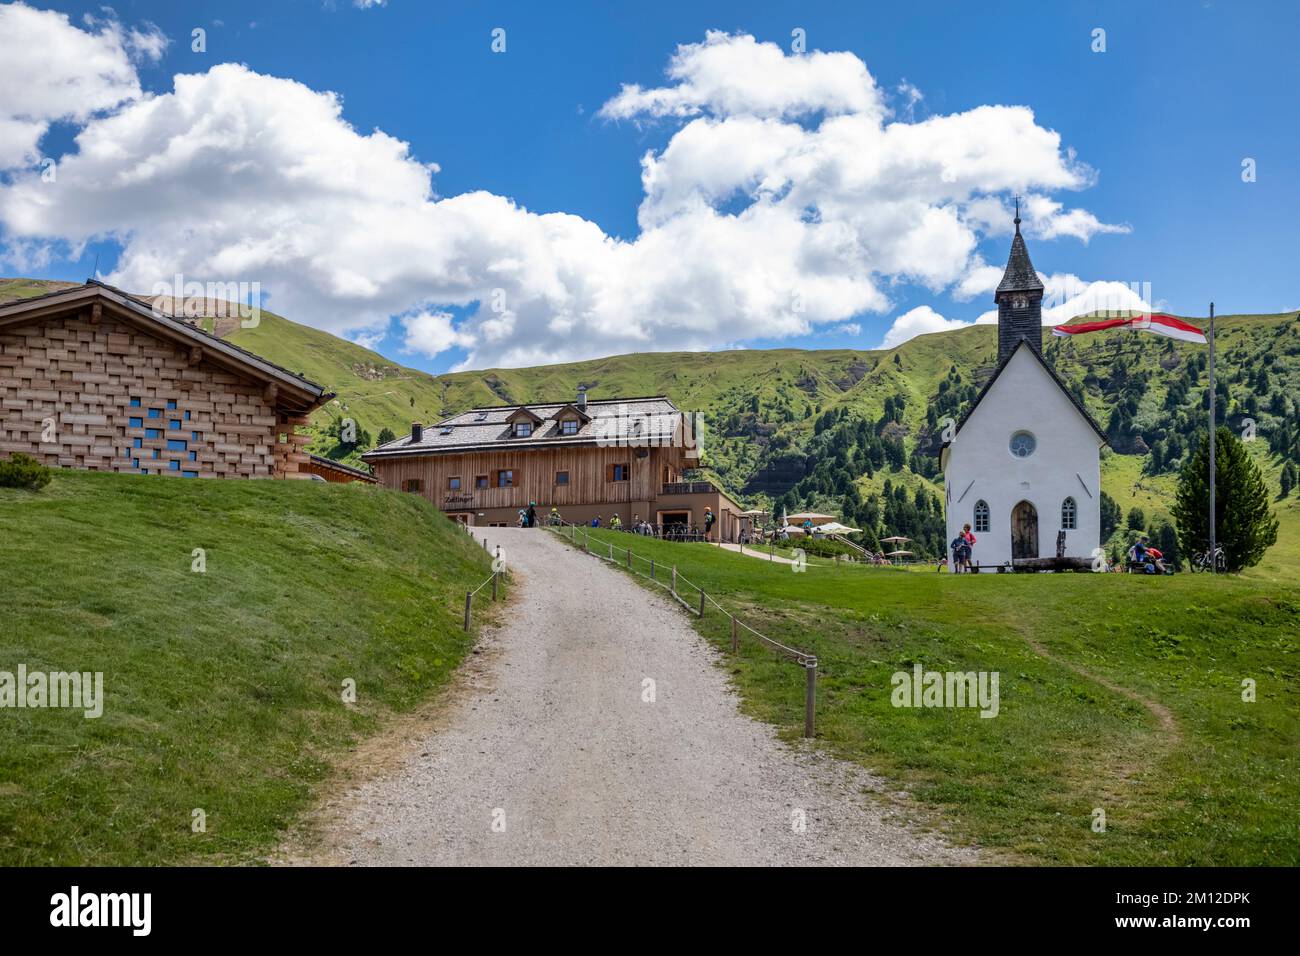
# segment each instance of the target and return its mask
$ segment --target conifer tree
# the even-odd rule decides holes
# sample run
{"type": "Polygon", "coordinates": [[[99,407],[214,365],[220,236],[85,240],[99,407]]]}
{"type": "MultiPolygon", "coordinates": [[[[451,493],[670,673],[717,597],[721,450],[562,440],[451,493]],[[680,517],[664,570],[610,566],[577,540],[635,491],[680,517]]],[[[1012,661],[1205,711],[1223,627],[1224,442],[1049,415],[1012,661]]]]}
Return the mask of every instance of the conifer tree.
{"type": "MultiPolygon", "coordinates": [[[[1227,571],[1238,571],[1258,564],[1266,550],[1276,542],[1279,522],[1269,509],[1269,492],[1260,470],[1251,459],[1244,444],[1229,428],[1221,426],[1216,431],[1216,540],[1223,549],[1227,571]]],[[[1179,544],[1184,555],[1206,550],[1209,544],[1208,441],[1203,433],[1183,468],[1172,513],[1177,524],[1179,544]]]]}

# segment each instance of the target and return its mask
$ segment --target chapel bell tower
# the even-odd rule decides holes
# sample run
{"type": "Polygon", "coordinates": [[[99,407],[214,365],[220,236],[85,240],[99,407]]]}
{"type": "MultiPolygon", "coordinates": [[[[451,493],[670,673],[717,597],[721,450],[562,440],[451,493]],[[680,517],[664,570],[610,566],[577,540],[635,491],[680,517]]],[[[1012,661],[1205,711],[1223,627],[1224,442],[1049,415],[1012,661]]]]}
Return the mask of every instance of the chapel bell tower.
{"type": "Polygon", "coordinates": [[[998,307],[998,360],[999,366],[1012,353],[1020,340],[1025,339],[1040,355],[1042,348],[1042,329],[1041,304],[1044,288],[1030,260],[1021,232],[1017,198],[1014,237],[1005,273],[995,293],[995,301],[998,307]]]}

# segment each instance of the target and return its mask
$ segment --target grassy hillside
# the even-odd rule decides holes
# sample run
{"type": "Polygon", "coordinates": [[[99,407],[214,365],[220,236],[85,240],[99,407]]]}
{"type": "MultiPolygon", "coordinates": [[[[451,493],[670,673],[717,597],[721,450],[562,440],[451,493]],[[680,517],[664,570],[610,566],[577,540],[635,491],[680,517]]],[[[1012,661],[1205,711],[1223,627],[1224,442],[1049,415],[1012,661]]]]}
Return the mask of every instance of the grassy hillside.
{"type": "MultiPolygon", "coordinates": [[[[384,426],[401,435],[413,418],[428,422],[475,405],[541,401],[569,397],[584,383],[594,396],[667,394],[683,408],[704,413],[705,472],[748,503],[828,510],[884,532],[916,532],[907,515],[891,512],[882,498],[886,479],[912,499],[919,489],[936,504],[942,494],[936,448],[945,417],[958,418],[995,366],[996,328],[983,326],[916,338],[893,350],[733,350],[709,353],[649,353],[527,369],[495,369],[430,376],[386,362],[375,353],[269,315],[259,329],[238,332],[235,340],[328,384],[341,395],[329,415],[351,414],[375,438],[384,426]],[[860,440],[864,424],[873,436],[901,446],[896,458],[876,459],[860,440]],[[866,503],[876,497],[874,523],[866,503]]],[[[1047,340],[1048,357],[1112,439],[1103,457],[1103,487],[1126,515],[1133,506],[1144,510],[1148,526],[1165,521],[1178,467],[1204,417],[1205,372],[1195,364],[1207,349],[1139,333],[1117,333],[1079,341],[1047,340]]],[[[1300,460],[1300,445],[1295,434],[1295,395],[1300,393],[1300,315],[1223,316],[1218,323],[1221,414],[1236,428],[1249,416],[1258,423],[1253,453],[1275,488],[1284,462],[1300,460]]],[[[324,439],[314,449],[340,454],[324,439]]],[[[1115,543],[1128,535],[1121,525],[1115,543]]]]}
{"type": "Polygon", "coordinates": [[[0,711],[0,865],[144,864],[249,860],[274,845],[347,746],[391,714],[410,708],[443,685],[470,646],[460,620],[465,590],[491,573],[487,556],[422,498],[365,486],[291,482],[190,481],[61,471],[41,493],[0,489],[0,580],[4,580],[4,671],[102,671],[106,703],[98,720],[64,709],[0,711]],[[191,832],[192,810],[205,810],[207,833],[191,832]],[[355,680],[356,705],[341,700],[344,680],[355,680]],[[196,547],[206,551],[206,572],[191,570],[196,547]]]}
{"type": "MultiPolygon", "coordinates": [[[[810,562],[806,573],[702,545],[669,543],[604,530],[590,535],[670,566],[766,635],[819,657],[817,743],[906,785],[915,800],[895,802],[896,808],[955,835],[1039,863],[1075,865],[1300,865],[1296,830],[1300,817],[1300,592],[1293,572],[1278,576],[1260,568],[1239,576],[1181,575],[1169,578],[1111,574],[961,576],[810,562]],[[974,709],[893,707],[891,675],[920,663],[925,671],[999,672],[1000,712],[985,720],[974,709]],[[1257,702],[1242,701],[1242,679],[1257,681],[1257,702]],[[1105,833],[1092,830],[1095,808],[1105,810],[1105,833]]],[[[696,627],[728,656],[728,668],[751,713],[794,737],[802,730],[805,673],[742,633],[740,656],[730,657],[730,619],[710,608],[696,627]]],[[[697,592],[681,585],[692,604],[697,592]]]]}
{"type": "MultiPolygon", "coordinates": [[[[987,325],[915,338],[894,350],[733,350],[704,353],[646,353],[550,366],[428,375],[323,332],[264,311],[257,329],[217,326],[216,332],[337,392],[339,397],[315,415],[312,451],[356,463],[361,449],[339,445],[326,431],[331,421],[350,416],[376,442],[383,427],[402,435],[413,419],[429,423],[472,406],[565,399],[584,383],[595,397],[665,393],[685,409],[704,413],[704,472],[749,504],[830,511],[874,532],[909,534],[922,551],[943,547],[937,449],[945,418],[958,418],[995,366],[996,327],[987,325]]],[[[1046,338],[1045,350],[1060,374],[1110,436],[1112,447],[1103,454],[1103,488],[1126,516],[1134,506],[1143,509],[1147,528],[1166,522],[1176,472],[1204,418],[1206,348],[1139,333],[1101,333],[1077,341],[1046,338]]],[[[1250,416],[1258,425],[1252,452],[1276,490],[1283,463],[1300,459],[1295,395],[1300,394],[1300,314],[1223,316],[1218,322],[1220,412],[1234,428],[1250,416]]],[[[42,280],[0,280],[0,300],[47,290],[42,280]]],[[[1293,498],[1278,502],[1285,528],[1294,516],[1293,498]]],[[[1132,536],[1122,522],[1111,543],[1117,545],[1132,536]]]]}

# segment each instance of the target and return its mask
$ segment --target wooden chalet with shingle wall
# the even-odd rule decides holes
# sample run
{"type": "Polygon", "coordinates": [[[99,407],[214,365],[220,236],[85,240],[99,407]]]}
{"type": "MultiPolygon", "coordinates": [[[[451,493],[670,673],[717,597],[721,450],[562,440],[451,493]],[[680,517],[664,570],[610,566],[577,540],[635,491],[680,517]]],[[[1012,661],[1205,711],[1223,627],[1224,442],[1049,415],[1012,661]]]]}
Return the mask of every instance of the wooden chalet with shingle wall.
{"type": "Polygon", "coordinates": [[[309,437],[295,432],[330,395],[320,386],[104,284],[92,280],[84,285],[0,305],[0,453],[24,452],[50,465],[68,468],[191,477],[304,478],[309,437]]]}

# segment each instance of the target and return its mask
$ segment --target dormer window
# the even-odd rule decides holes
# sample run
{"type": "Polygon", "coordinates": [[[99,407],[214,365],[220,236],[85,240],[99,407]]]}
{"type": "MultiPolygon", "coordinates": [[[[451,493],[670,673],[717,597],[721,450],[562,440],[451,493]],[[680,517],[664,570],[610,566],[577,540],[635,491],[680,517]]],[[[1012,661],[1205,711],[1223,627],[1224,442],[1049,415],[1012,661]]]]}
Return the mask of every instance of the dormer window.
{"type": "Polygon", "coordinates": [[[525,406],[521,406],[504,419],[509,426],[509,435],[514,438],[527,438],[532,436],[537,428],[543,423],[543,419],[525,406]]]}
{"type": "Polygon", "coordinates": [[[577,434],[579,429],[579,423],[577,419],[571,418],[565,418],[560,423],[560,434],[571,436],[577,434]]]}

